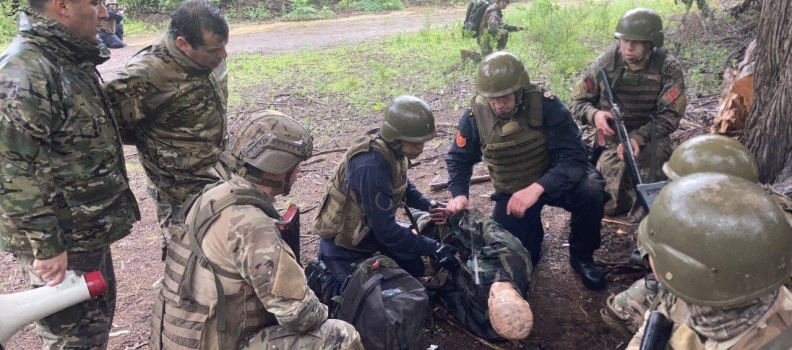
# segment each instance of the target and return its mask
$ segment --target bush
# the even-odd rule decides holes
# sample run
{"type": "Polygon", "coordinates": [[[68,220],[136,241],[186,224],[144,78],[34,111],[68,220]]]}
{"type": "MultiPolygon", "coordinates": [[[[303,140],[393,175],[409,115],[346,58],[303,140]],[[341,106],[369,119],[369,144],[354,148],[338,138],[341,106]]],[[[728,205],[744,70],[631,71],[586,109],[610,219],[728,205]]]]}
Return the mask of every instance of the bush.
{"type": "Polygon", "coordinates": [[[396,10],[401,10],[405,8],[401,0],[361,0],[363,1],[358,1],[353,4],[353,8],[363,11],[374,12],[396,10]]]}
{"type": "Polygon", "coordinates": [[[16,33],[16,16],[5,16],[6,12],[10,11],[10,4],[4,3],[0,5],[0,48],[3,48],[8,45],[15,35],[16,33]]]}
{"type": "Polygon", "coordinates": [[[283,19],[300,21],[305,20],[312,20],[330,18],[334,17],[334,13],[330,10],[326,8],[319,10],[309,4],[309,0],[294,0],[292,6],[293,10],[282,17],[285,18],[283,19]]]}

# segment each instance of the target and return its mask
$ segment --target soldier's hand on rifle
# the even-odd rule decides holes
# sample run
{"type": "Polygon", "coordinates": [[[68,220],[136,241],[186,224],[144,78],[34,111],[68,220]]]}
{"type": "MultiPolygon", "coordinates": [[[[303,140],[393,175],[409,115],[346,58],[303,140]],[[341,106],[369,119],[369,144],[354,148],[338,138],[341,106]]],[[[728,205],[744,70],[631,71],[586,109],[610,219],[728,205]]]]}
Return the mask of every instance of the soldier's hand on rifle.
{"type": "Polygon", "coordinates": [[[600,110],[595,113],[593,118],[594,122],[596,128],[601,128],[605,136],[608,137],[615,135],[615,131],[611,128],[608,122],[609,120],[613,119],[612,114],[608,111],[604,111],[600,110]]]}
{"type": "Polygon", "coordinates": [[[453,270],[457,267],[458,263],[456,257],[457,250],[454,246],[444,243],[438,243],[438,247],[434,254],[433,258],[435,259],[433,266],[438,269],[445,268],[449,270],[453,270]]]}
{"type": "MultiPolygon", "coordinates": [[[[634,155],[636,157],[640,154],[640,149],[636,140],[632,138],[630,138],[630,142],[632,146],[634,155]]],[[[620,160],[624,161],[624,157],[623,152],[624,149],[623,144],[619,144],[617,148],[617,154],[620,160]]]]}
{"type": "Polygon", "coordinates": [[[519,191],[515,192],[509,200],[506,210],[507,210],[507,214],[520,218],[524,216],[525,211],[534,205],[544,191],[543,187],[536,182],[528,187],[519,191]]]}
{"type": "Polygon", "coordinates": [[[64,280],[68,262],[67,254],[65,251],[57,256],[49,259],[40,260],[38,259],[34,260],[33,268],[41,277],[45,281],[49,280],[46,286],[55,286],[59,284],[64,280]]]}
{"type": "Polygon", "coordinates": [[[448,213],[450,215],[458,212],[468,208],[469,202],[467,196],[463,195],[459,195],[447,203],[445,209],[448,213]]]}
{"type": "Polygon", "coordinates": [[[446,208],[446,205],[447,204],[435,201],[431,201],[437,204],[437,206],[430,208],[429,212],[432,221],[437,225],[446,225],[448,219],[451,215],[446,208]]]}

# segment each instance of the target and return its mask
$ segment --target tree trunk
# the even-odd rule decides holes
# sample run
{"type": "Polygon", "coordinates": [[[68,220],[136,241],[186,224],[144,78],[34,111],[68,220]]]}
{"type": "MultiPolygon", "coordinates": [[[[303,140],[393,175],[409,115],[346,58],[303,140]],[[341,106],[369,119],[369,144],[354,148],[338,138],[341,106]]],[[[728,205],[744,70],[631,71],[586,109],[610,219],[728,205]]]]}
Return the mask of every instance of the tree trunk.
{"type": "Polygon", "coordinates": [[[750,149],[755,156],[759,166],[760,180],[765,183],[774,183],[784,181],[780,176],[785,167],[792,167],[792,160],[787,162],[792,149],[792,0],[765,0],[761,10],[757,37],[756,68],[754,77],[755,81],[755,100],[751,107],[745,130],[741,141],[750,149]]]}

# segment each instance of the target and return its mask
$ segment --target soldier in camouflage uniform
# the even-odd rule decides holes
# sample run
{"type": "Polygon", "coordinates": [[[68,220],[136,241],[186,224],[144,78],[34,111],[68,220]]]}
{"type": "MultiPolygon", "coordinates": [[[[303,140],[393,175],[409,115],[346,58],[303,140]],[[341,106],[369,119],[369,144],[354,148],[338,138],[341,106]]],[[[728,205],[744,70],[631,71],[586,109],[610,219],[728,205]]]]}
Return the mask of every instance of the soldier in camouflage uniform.
{"type": "Polygon", "coordinates": [[[496,51],[504,50],[507,44],[509,33],[523,31],[522,27],[513,26],[505,24],[503,20],[502,10],[506,9],[511,0],[498,0],[486,9],[479,28],[478,29],[477,41],[482,51],[482,57],[485,57],[493,52],[493,42],[496,42],[496,51]]]}
{"type": "Polygon", "coordinates": [[[186,217],[185,224],[171,225],[168,230],[172,234],[167,254],[165,280],[154,304],[150,348],[156,349],[362,349],[359,335],[352,326],[342,321],[328,319],[328,310],[307,286],[305,277],[290,247],[286,244],[276,226],[279,215],[273,205],[275,195],[287,195],[298,176],[300,162],[310,158],[312,151],[312,135],[296,121],[276,111],[265,111],[241,120],[230,141],[229,160],[235,173],[229,181],[205,189],[201,195],[185,204],[186,217]]]}
{"type": "MultiPolygon", "coordinates": [[[[573,91],[570,111],[584,125],[590,125],[602,130],[607,137],[614,136],[615,132],[608,123],[612,117],[599,70],[604,68],[616,99],[625,115],[624,121],[637,157],[642,178],[651,182],[664,179],[659,166],[668,159],[672,150],[672,143],[669,137],[677,128],[679,121],[685,113],[686,101],[684,79],[680,63],[663,48],[664,38],[662,20],[656,12],[648,9],[635,9],[627,11],[619,20],[614,35],[619,44],[609,46],[606,50],[583,75],[573,91]]],[[[622,145],[615,146],[619,139],[612,138],[607,149],[600,158],[597,166],[607,181],[606,190],[611,194],[611,200],[606,203],[605,215],[618,215],[631,210],[635,204],[635,192],[621,154],[622,145]]],[[[636,207],[630,215],[638,219],[644,214],[636,207]]]]}
{"type": "Polygon", "coordinates": [[[476,87],[478,95],[474,97],[470,108],[460,117],[457,136],[446,157],[449,179],[448,186],[453,198],[446,208],[452,213],[468,207],[469,187],[474,165],[482,160],[486,163],[495,191],[490,198],[496,203],[492,213],[493,219],[518,238],[529,252],[534,266],[540,261],[544,230],[540,215],[544,205],[558,206],[572,213],[569,241],[570,263],[588,289],[603,289],[606,283],[602,270],[593,259],[594,252],[600,245],[601,222],[606,194],[601,174],[589,164],[579,130],[566,107],[555,95],[530,82],[528,74],[519,58],[509,52],[496,52],[486,57],[479,66],[476,87]]]}
{"type": "Polygon", "coordinates": [[[418,220],[421,234],[434,238],[438,241],[451,244],[458,249],[460,259],[467,263],[454,270],[442,269],[428,281],[427,288],[431,296],[472,333],[487,340],[499,340],[503,339],[516,340],[524,339],[532,332],[533,316],[529,303],[524,299],[528,293],[532,275],[532,265],[530,255],[517,238],[499,225],[487,215],[474,208],[472,211],[464,210],[450,217],[447,225],[435,225],[426,214],[418,220]]]}
{"type": "MultiPolygon", "coordinates": [[[[688,175],[707,172],[714,172],[736,176],[751,182],[758,183],[758,170],[756,162],[752,154],[744,145],[733,139],[719,135],[703,135],[689,139],[678,146],[672,154],[668,162],[663,165],[663,171],[672,181],[688,175]]],[[[607,307],[601,311],[602,318],[613,330],[623,336],[635,334],[644,321],[644,315],[656,297],[660,287],[654,274],[650,274],[636,282],[626,290],[618,294],[610,296],[607,301],[607,307]]],[[[763,188],[785,212],[792,213],[792,200],[774,190],[770,185],[762,185],[763,188]]],[[[646,252],[643,248],[639,247],[640,254],[646,259],[646,252]]]]}
{"type": "MultiPolygon", "coordinates": [[[[792,349],[792,339],[788,335],[792,330],[792,292],[784,286],[792,272],[792,228],[786,215],[770,196],[757,184],[735,176],[716,173],[699,173],[686,176],[672,182],[663,189],[653,203],[652,210],[640,224],[638,238],[648,252],[650,264],[663,287],[649,311],[657,311],[674,323],[667,349],[792,349]]],[[[631,350],[639,350],[644,334],[649,332],[642,327],[627,347],[631,350]]]]}
{"type": "Polygon", "coordinates": [[[220,162],[220,156],[224,148],[227,131],[226,109],[227,105],[226,46],[228,39],[228,25],[223,15],[213,3],[202,0],[192,0],[183,4],[174,12],[166,34],[143,49],[129,61],[124,71],[110,77],[104,88],[117,115],[126,142],[135,144],[142,165],[149,179],[148,195],[154,202],[161,227],[168,227],[184,201],[196,194],[206,185],[227,177],[227,170],[220,162]]]}
{"type": "Polygon", "coordinates": [[[24,280],[32,287],[60,284],[67,270],[73,270],[79,275],[92,271],[101,271],[109,287],[103,296],[70,307],[37,321],[37,329],[49,349],[106,349],[115,308],[115,280],[110,245],[129,234],[133,223],[139,219],[138,207],[128,183],[120,137],[115,120],[101,89],[95,66],[109,59],[109,51],[97,41],[97,25],[108,16],[102,3],[89,0],[29,0],[19,15],[19,33],[0,58],[0,200],[0,247],[18,258],[24,280]]]}

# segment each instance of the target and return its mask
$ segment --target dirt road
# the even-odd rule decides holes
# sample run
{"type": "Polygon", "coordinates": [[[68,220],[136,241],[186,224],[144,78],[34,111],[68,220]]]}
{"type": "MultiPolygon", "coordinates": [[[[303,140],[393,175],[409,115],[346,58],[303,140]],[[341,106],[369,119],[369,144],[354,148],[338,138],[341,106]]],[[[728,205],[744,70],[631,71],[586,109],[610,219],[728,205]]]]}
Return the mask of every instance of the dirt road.
{"type": "MultiPolygon", "coordinates": [[[[398,33],[414,32],[426,27],[448,25],[464,18],[464,9],[409,8],[405,10],[383,14],[365,15],[336,19],[305,22],[273,22],[262,24],[232,25],[227,48],[229,55],[241,53],[257,53],[268,54],[278,52],[313,49],[321,49],[385,37],[398,33]]],[[[98,67],[101,74],[105,77],[114,72],[121,70],[131,57],[153,39],[156,35],[129,36],[126,48],[112,50],[111,60],[98,67]]]]}

